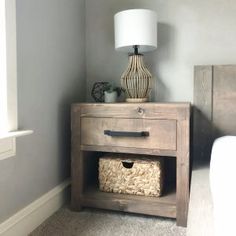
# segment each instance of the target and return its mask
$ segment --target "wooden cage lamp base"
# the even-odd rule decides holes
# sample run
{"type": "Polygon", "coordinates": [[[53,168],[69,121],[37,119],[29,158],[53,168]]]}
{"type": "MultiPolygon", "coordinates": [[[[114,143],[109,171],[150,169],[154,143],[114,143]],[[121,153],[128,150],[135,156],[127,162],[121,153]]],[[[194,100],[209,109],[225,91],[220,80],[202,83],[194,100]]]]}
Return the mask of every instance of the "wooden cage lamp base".
{"type": "Polygon", "coordinates": [[[125,72],[122,74],[121,79],[121,83],[123,88],[125,89],[127,98],[126,97],[126,102],[134,102],[132,103],[141,102],[147,102],[151,89],[151,84],[152,76],[150,72],[148,70],[144,63],[142,54],[133,54],[129,56],[129,64],[125,72]]]}

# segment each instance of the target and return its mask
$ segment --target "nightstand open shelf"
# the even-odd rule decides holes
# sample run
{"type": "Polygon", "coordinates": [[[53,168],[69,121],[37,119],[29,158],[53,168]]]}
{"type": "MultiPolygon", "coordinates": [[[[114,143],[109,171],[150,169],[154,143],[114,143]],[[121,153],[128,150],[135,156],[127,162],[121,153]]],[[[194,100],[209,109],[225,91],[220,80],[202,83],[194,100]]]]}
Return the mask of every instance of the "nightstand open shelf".
{"type": "Polygon", "coordinates": [[[167,104],[149,103],[136,104],[122,103],[115,104],[76,104],[72,106],[72,190],[71,201],[72,209],[79,210],[83,207],[90,207],[113,210],[151,215],[168,217],[177,219],[177,225],[186,226],[187,222],[187,218],[189,197],[189,139],[190,107],[190,103],[171,103],[167,104]],[[174,176],[174,184],[168,184],[168,181],[164,181],[164,189],[162,197],[150,197],[102,192],[98,189],[98,158],[102,156],[103,152],[142,154],[153,156],[163,156],[164,161],[170,160],[175,165],[171,165],[163,171],[166,172],[165,176],[174,176]],[[127,136],[117,137],[111,137],[104,132],[106,130],[112,133],[131,134],[146,132],[150,134],[148,137],[127,136]]]}
{"type": "MultiPolygon", "coordinates": [[[[121,211],[153,215],[166,216],[164,217],[176,218],[176,189],[175,182],[176,178],[173,175],[165,181],[164,186],[163,193],[161,197],[149,197],[133,195],[114,193],[103,192],[99,190],[98,175],[98,158],[105,153],[99,152],[95,152],[83,151],[84,175],[83,177],[84,181],[79,204],[79,207],[90,207],[121,211]]],[[[175,158],[164,157],[164,172],[168,173],[172,169],[167,166],[170,166],[174,169],[176,165],[175,162],[176,162],[175,158]]]]}
{"type": "Polygon", "coordinates": [[[131,195],[122,194],[114,193],[109,193],[103,192],[99,190],[98,186],[91,186],[86,189],[81,198],[81,205],[85,207],[90,207],[121,211],[151,215],[156,215],[168,217],[172,218],[176,218],[176,193],[174,189],[165,193],[162,197],[150,197],[131,195]]]}

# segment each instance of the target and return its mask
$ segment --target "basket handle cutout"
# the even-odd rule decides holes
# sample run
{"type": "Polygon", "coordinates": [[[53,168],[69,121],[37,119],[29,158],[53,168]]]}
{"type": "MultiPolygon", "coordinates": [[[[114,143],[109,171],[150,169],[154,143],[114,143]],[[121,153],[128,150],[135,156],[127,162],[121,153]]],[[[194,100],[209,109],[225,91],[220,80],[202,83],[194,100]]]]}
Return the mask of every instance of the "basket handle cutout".
{"type": "Polygon", "coordinates": [[[131,169],[133,167],[134,163],[134,162],[128,160],[126,161],[122,161],[122,163],[123,167],[127,169],[131,169]]]}

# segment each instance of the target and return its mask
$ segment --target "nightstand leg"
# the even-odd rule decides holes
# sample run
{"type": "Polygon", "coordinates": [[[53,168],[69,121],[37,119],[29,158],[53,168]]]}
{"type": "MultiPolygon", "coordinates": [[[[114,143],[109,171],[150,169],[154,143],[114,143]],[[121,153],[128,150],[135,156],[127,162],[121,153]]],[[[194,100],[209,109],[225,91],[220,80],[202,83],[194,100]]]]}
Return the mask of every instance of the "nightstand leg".
{"type": "Polygon", "coordinates": [[[177,146],[177,163],[176,165],[177,169],[176,191],[177,193],[176,200],[176,207],[177,213],[176,211],[177,219],[177,225],[180,226],[186,227],[187,225],[188,208],[189,200],[189,121],[187,120],[181,120],[180,122],[179,120],[177,127],[178,131],[177,146]]]}
{"type": "Polygon", "coordinates": [[[83,153],[80,149],[80,108],[75,106],[72,106],[71,113],[71,132],[72,130],[71,143],[72,148],[71,151],[71,206],[72,210],[81,210],[80,199],[82,193],[84,180],[83,182],[83,153]]]}

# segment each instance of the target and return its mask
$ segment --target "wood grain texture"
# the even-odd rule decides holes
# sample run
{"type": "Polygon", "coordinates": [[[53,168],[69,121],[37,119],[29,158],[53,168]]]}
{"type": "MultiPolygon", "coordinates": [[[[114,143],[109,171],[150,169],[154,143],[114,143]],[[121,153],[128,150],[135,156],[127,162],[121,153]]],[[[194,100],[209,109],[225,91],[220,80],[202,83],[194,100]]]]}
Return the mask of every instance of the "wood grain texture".
{"type": "Polygon", "coordinates": [[[212,145],[214,140],[218,137],[225,135],[236,135],[236,121],[235,123],[236,115],[236,66],[234,65],[224,65],[220,66],[195,66],[194,91],[194,110],[193,145],[194,161],[198,164],[202,162],[209,163],[212,145]]]}
{"type": "MultiPolygon", "coordinates": [[[[177,185],[176,189],[177,193],[177,203],[176,201],[177,209],[177,225],[186,227],[187,225],[188,206],[189,202],[189,177],[190,171],[189,167],[190,163],[189,159],[190,131],[190,121],[191,120],[187,119],[186,120],[182,120],[178,121],[177,142],[177,185]]],[[[188,113],[191,111],[185,111],[188,113]]]]}
{"type": "Polygon", "coordinates": [[[80,106],[81,112],[81,117],[85,116],[86,117],[118,118],[124,118],[145,119],[185,119],[184,114],[185,108],[190,106],[190,103],[112,103],[108,104],[100,103],[82,103],[80,104],[75,104],[72,106],[80,106]]]}
{"type": "Polygon", "coordinates": [[[189,196],[189,137],[190,103],[146,103],[138,104],[118,103],[116,104],[73,104],[72,109],[72,206],[75,210],[79,209],[83,206],[110,209],[138,213],[171,217],[177,217],[177,224],[181,226],[186,226],[189,196]],[[98,157],[104,154],[100,152],[124,152],[136,154],[161,155],[168,156],[176,156],[176,174],[176,182],[177,190],[170,192],[166,191],[166,195],[157,199],[149,197],[143,198],[141,196],[113,195],[110,193],[100,193],[96,188],[89,192],[90,185],[97,185],[98,179],[98,157]],[[102,136],[104,129],[132,131],[149,131],[152,135],[150,141],[137,142],[137,137],[131,137],[124,141],[102,136]]]}
{"type": "Polygon", "coordinates": [[[137,147],[142,148],[155,149],[176,150],[176,120],[166,120],[144,119],[132,119],[110,118],[104,118],[82,117],[81,120],[81,144],[84,145],[112,146],[123,147],[137,147]],[[149,132],[149,137],[112,137],[104,134],[104,130],[136,132],[146,131],[149,132]]]}
{"type": "Polygon", "coordinates": [[[212,142],[212,113],[213,95],[212,91],[213,85],[213,66],[195,66],[194,71],[194,98],[193,121],[193,154],[194,162],[202,162],[208,158],[209,161],[212,142]]]}
{"type": "Polygon", "coordinates": [[[107,193],[99,191],[96,187],[89,187],[85,192],[81,204],[84,206],[98,208],[108,209],[135,213],[151,215],[156,215],[168,217],[172,218],[176,218],[176,194],[173,190],[167,194],[160,198],[154,197],[147,197],[143,196],[129,195],[114,193],[107,193]]]}
{"type": "Polygon", "coordinates": [[[215,138],[224,135],[235,135],[236,133],[236,75],[236,66],[230,65],[226,66],[214,66],[214,72],[213,95],[213,114],[214,136],[215,138]]]}
{"type": "Polygon", "coordinates": [[[175,150],[164,150],[154,149],[150,149],[147,147],[143,148],[135,147],[134,148],[130,147],[126,147],[108,146],[86,145],[81,145],[81,150],[86,151],[108,152],[125,153],[136,154],[134,153],[144,154],[152,156],[157,156],[176,157],[177,153],[175,150]]]}

